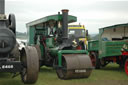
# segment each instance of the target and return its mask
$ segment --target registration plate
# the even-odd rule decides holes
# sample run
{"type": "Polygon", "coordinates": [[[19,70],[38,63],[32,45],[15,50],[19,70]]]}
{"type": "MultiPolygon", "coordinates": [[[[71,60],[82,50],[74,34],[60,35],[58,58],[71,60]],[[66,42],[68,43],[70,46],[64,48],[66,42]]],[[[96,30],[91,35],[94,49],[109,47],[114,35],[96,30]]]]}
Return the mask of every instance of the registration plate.
{"type": "Polygon", "coordinates": [[[1,69],[13,69],[15,67],[12,65],[2,65],[0,68],[1,69]]]}
{"type": "Polygon", "coordinates": [[[82,73],[86,72],[85,68],[84,70],[75,70],[75,73],[82,73]]]}

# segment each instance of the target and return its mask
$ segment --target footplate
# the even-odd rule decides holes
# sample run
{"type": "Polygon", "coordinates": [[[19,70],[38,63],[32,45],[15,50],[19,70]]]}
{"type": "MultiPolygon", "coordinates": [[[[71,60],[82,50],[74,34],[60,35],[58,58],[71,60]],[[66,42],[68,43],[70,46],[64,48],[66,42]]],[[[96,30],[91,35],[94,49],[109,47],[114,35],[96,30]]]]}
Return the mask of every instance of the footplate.
{"type": "Polygon", "coordinates": [[[62,65],[63,67],[62,68],[57,70],[58,77],[62,79],[67,79],[82,78],[88,78],[89,77],[91,73],[93,68],[92,65],[91,61],[89,56],[85,54],[64,54],[63,57],[62,61],[62,65]]]}

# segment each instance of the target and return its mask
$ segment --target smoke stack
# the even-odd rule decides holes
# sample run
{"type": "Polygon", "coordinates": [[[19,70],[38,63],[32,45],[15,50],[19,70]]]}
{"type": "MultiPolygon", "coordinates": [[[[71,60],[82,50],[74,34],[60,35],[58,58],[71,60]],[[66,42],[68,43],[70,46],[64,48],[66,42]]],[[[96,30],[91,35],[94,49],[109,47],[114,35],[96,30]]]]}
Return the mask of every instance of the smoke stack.
{"type": "Polygon", "coordinates": [[[63,37],[61,38],[66,39],[68,38],[68,11],[70,10],[65,9],[63,10],[62,11],[62,25],[63,35],[62,33],[63,37]]]}
{"type": "Polygon", "coordinates": [[[0,0],[0,14],[4,14],[5,12],[5,0],[0,0]]]}

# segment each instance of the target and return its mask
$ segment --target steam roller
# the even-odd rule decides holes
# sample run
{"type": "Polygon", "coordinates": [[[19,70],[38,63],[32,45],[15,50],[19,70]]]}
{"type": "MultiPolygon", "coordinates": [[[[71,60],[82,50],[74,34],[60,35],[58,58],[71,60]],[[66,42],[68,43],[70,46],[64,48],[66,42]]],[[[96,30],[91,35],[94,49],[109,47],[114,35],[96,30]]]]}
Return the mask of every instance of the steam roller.
{"type": "Polygon", "coordinates": [[[88,55],[88,51],[84,49],[84,43],[83,41],[79,41],[79,37],[75,36],[77,35],[71,35],[73,36],[69,38],[68,27],[68,23],[76,22],[77,21],[77,17],[70,15],[68,15],[68,10],[64,9],[66,10],[62,10],[62,14],[61,15],[59,11],[58,14],[54,15],[47,16],[36,20],[28,23],[26,24],[27,28],[28,38],[27,36],[28,45],[33,46],[37,49],[39,57],[40,67],[42,66],[46,66],[55,68],[56,70],[57,76],[61,79],[67,79],[84,78],[88,78],[91,74],[93,67],[92,69],[92,64],[89,56],[88,55]]]}

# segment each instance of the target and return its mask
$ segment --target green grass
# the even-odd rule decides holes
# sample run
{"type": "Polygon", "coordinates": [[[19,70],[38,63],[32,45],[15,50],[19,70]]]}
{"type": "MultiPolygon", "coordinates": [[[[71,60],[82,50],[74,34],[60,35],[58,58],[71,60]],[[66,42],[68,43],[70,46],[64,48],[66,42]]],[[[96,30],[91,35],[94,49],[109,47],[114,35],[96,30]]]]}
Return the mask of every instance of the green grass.
{"type": "MultiPolygon", "coordinates": [[[[128,85],[128,77],[125,73],[123,69],[120,69],[118,65],[114,64],[109,64],[109,65],[104,68],[103,68],[99,70],[93,70],[93,71],[90,77],[86,79],[78,79],[66,80],[62,80],[58,79],[57,75],[56,74],[55,70],[51,69],[53,68],[42,67],[40,71],[38,80],[36,84],[33,85],[128,85]]],[[[12,79],[11,76],[11,74],[7,73],[0,73],[0,85],[24,85],[20,80],[20,76],[16,77],[12,79]]]]}

